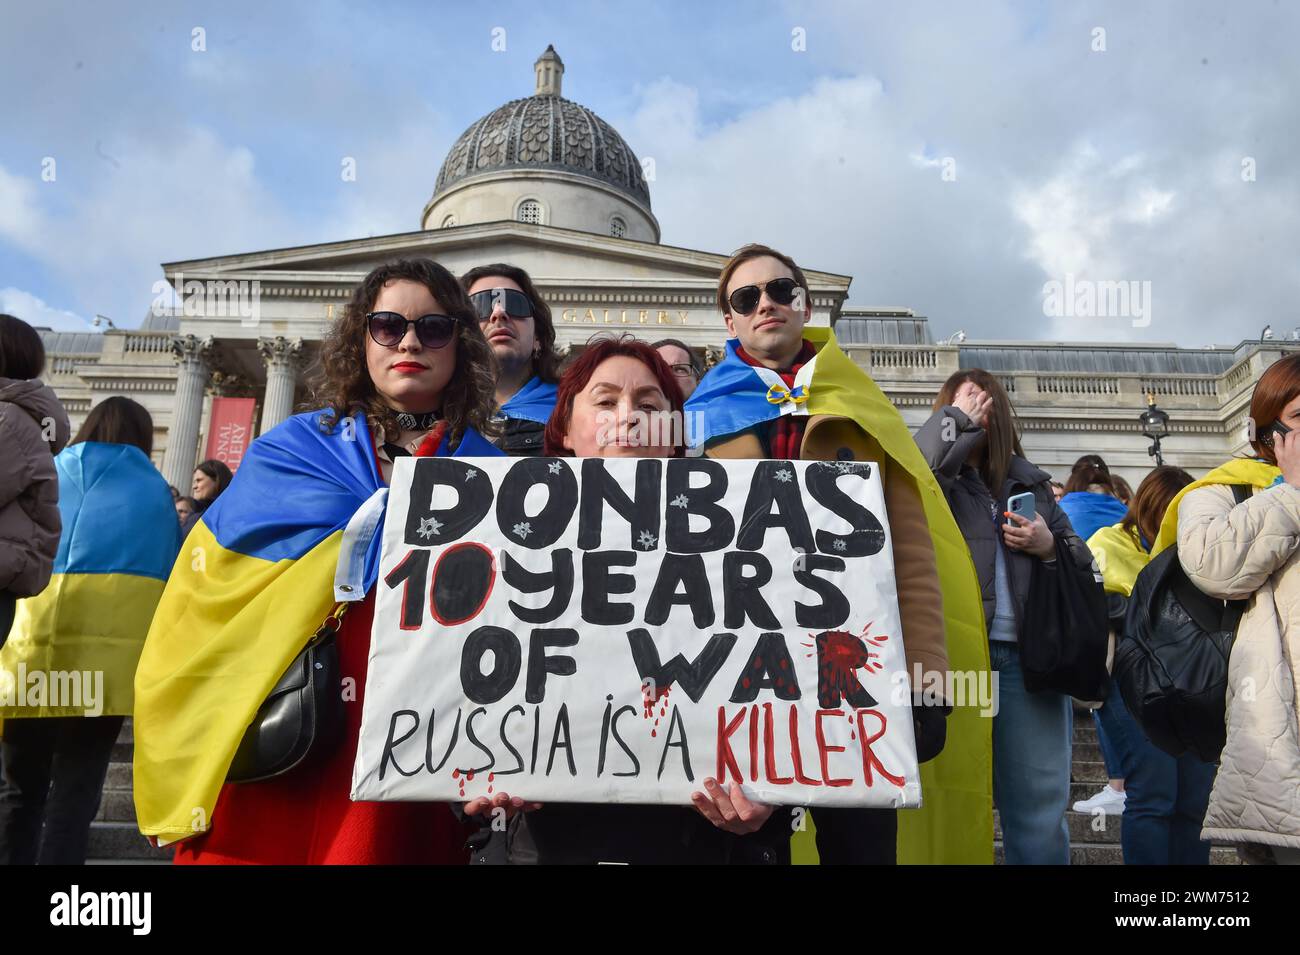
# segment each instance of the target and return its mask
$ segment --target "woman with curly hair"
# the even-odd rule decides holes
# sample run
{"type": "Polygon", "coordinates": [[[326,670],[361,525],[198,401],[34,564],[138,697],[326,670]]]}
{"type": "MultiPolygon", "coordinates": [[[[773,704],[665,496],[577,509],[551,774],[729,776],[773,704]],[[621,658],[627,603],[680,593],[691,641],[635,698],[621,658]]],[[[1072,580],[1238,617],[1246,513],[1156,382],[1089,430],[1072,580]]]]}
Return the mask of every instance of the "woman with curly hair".
{"type": "Polygon", "coordinates": [[[231,485],[197,522],[173,571],[146,643],[137,677],[135,792],[140,830],[162,842],[180,841],[176,862],[306,864],[464,863],[465,832],[444,803],[351,803],[349,796],[363,703],[383,512],[388,482],[399,457],[435,455],[499,455],[482,433],[489,426],[495,380],[491,353],[468,299],[453,275],[429,259],[415,259],[382,265],[365,277],[323,345],[317,410],[293,416],[253,443],[231,485]],[[342,621],[336,638],[343,705],[341,738],[332,746],[313,745],[306,759],[286,771],[268,772],[244,732],[316,629],[328,620],[342,621]]]}

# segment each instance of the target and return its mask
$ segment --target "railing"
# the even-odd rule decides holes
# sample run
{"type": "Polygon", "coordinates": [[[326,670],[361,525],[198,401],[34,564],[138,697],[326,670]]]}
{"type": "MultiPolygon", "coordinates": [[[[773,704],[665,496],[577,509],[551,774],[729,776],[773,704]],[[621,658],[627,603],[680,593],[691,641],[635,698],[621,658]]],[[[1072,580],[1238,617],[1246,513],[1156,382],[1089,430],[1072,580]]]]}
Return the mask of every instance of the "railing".
{"type": "Polygon", "coordinates": [[[938,352],[932,348],[902,345],[893,347],[870,346],[870,362],[872,367],[897,368],[911,368],[924,369],[938,367],[938,352]]]}
{"type": "Polygon", "coordinates": [[[1067,376],[1046,376],[1038,375],[1037,380],[1037,390],[1041,393],[1067,395],[1117,395],[1120,391],[1120,383],[1118,378],[1089,375],[1067,376]]]}
{"type": "Polygon", "coordinates": [[[1225,392],[1229,395],[1250,378],[1252,369],[1249,356],[1232,368],[1226,373],[1223,380],[1225,392]]]}
{"type": "Polygon", "coordinates": [[[171,341],[174,336],[170,333],[161,334],[132,334],[125,337],[123,351],[130,353],[151,353],[162,354],[171,352],[171,341]]]}
{"type": "Polygon", "coordinates": [[[100,357],[97,353],[86,355],[54,355],[51,360],[51,369],[54,374],[75,374],[78,365],[98,363],[100,357]]]}
{"type": "Polygon", "coordinates": [[[1214,397],[1218,395],[1218,382],[1215,378],[1196,376],[1181,377],[1141,378],[1141,389],[1143,393],[1152,393],[1156,395],[1191,396],[1207,396],[1214,397]]]}

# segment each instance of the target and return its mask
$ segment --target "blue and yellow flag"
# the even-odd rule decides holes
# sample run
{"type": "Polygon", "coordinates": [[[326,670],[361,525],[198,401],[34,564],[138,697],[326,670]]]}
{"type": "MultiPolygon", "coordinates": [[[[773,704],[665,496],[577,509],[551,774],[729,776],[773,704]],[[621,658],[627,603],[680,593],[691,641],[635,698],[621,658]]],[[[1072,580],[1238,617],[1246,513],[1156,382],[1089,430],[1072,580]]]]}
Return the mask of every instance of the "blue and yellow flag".
{"type": "MultiPolygon", "coordinates": [[[[140,831],[169,843],[205,831],[230,764],[242,736],[272,688],[336,603],[333,585],[345,530],[353,517],[383,486],[365,417],[358,414],[322,431],[320,410],[291,417],[253,442],[229,488],[206,510],[185,541],[155,615],[136,673],[134,791],[140,831]]],[[[437,455],[495,456],[501,453],[476,432],[468,431],[452,452],[445,439],[437,455]]],[[[363,590],[369,590],[377,575],[381,534],[375,532],[364,555],[363,590]]]]}
{"type": "Polygon", "coordinates": [[[548,421],[556,403],[558,389],[556,384],[545,382],[534,376],[500,408],[499,413],[508,418],[528,420],[545,425],[548,421]]]}
{"type": "Polygon", "coordinates": [[[0,717],[16,717],[130,715],[133,707],[133,682],[138,658],[167,577],[180,545],[179,521],[166,482],[139,448],[123,444],[83,442],[72,445],[55,457],[59,486],[59,509],[63,526],[51,581],[41,594],[18,602],[12,632],[0,655],[0,717]],[[102,674],[101,697],[90,702],[82,679],[81,702],[53,699],[51,674],[102,674]],[[31,681],[38,672],[46,684],[39,698],[31,681]]]}
{"type": "Polygon", "coordinates": [[[1110,526],[1101,528],[1087,539],[1087,544],[1102,572],[1105,591],[1127,597],[1131,594],[1138,575],[1150,560],[1150,554],[1143,546],[1139,533],[1134,529],[1125,529],[1121,522],[1110,526]]]}
{"type": "Polygon", "coordinates": [[[1152,549],[1152,557],[1177,542],[1178,506],[1187,493],[1204,486],[1242,484],[1249,485],[1258,490],[1266,489],[1278,481],[1282,473],[1278,467],[1256,459],[1246,458],[1234,458],[1212,470],[1204,477],[1182,488],[1166,509],[1156,541],[1152,549]]]}
{"type": "MultiPolygon", "coordinates": [[[[753,367],[738,356],[738,341],[728,340],[726,357],[707,374],[686,405],[690,442],[695,447],[773,420],[782,414],[833,415],[848,418],[874,438],[892,461],[913,476],[921,495],[935,551],[942,592],[949,670],[957,672],[988,674],[990,666],[980,590],[970,553],[939,486],[898,411],[871,378],[842,351],[829,327],[806,327],[803,336],[817,348],[817,357],[804,365],[790,388],[772,371],[753,367]]],[[[981,715],[977,705],[957,706],[948,720],[946,745],[941,755],[921,766],[923,808],[899,813],[898,860],[903,863],[993,863],[991,718],[981,715]]]]}

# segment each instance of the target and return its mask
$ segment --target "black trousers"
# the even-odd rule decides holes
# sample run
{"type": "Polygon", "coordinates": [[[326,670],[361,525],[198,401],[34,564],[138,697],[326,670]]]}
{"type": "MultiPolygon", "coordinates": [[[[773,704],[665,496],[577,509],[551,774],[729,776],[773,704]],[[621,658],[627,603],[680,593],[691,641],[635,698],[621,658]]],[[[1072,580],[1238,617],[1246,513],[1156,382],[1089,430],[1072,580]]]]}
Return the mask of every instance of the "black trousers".
{"type": "Polygon", "coordinates": [[[5,719],[0,747],[0,864],[85,864],[90,825],[98,811],[112,748],[124,722],[122,716],[5,719]]]}

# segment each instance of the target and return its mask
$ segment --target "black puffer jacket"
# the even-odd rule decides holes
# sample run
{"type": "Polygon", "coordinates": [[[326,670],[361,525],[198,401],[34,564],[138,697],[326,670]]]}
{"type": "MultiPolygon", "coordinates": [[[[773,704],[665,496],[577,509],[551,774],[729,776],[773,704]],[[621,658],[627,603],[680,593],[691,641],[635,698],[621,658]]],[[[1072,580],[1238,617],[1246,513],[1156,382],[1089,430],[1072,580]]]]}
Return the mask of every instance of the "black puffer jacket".
{"type": "MultiPolygon", "coordinates": [[[[1026,492],[1034,493],[1036,513],[1041,514],[1054,536],[1065,543],[1080,568],[1090,571],[1093,560],[1090,550],[1074,531],[1064,511],[1057,505],[1049,482],[1051,476],[1020,456],[1013,455],[1009,471],[996,502],[977,471],[966,463],[969,455],[986,441],[986,433],[957,408],[944,405],[917,432],[916,441],[939,482],[972,556],[978,574],[987,628],[991,627],[996,603],[996,548],[1005,546],[994,523],[995,509],[1001,524],[1009,497],[1026,492]],[[945,427],[944,417],[952,419],[953,425],[945,427]],[[956,439],[944,441],[945,434],[956,439]]],[[[1018,633],[1024,633],[1024,612],[1029,592],[1035,556],[1006,548],[1005,553],[1018,633]]]]}

